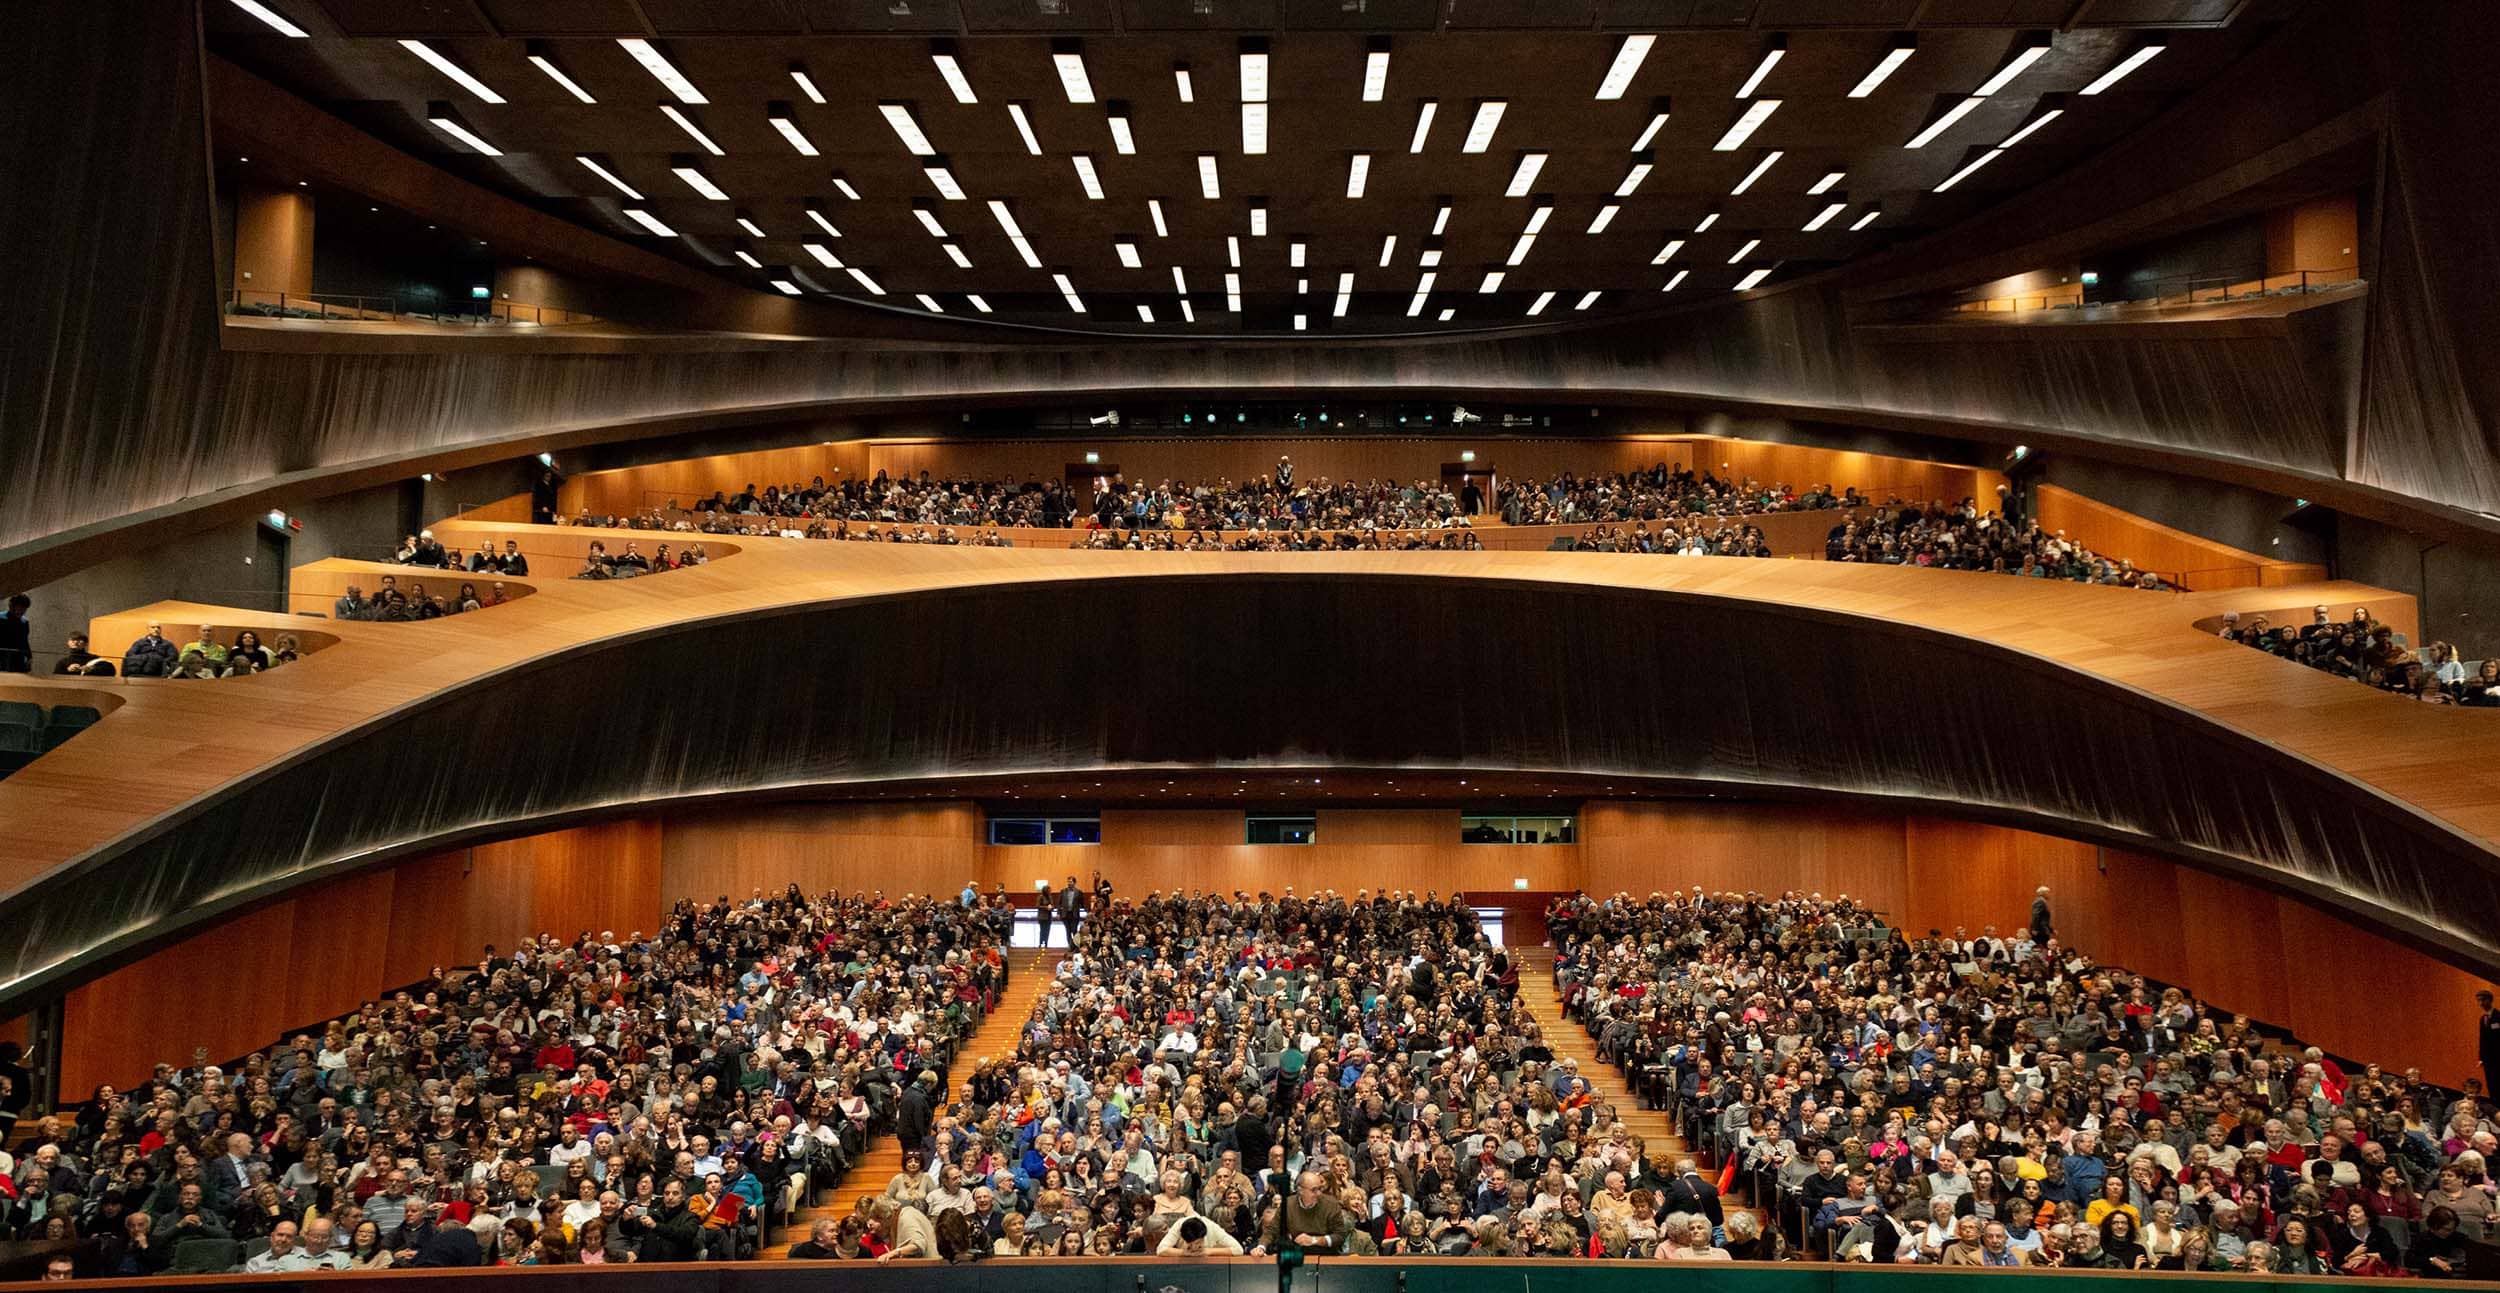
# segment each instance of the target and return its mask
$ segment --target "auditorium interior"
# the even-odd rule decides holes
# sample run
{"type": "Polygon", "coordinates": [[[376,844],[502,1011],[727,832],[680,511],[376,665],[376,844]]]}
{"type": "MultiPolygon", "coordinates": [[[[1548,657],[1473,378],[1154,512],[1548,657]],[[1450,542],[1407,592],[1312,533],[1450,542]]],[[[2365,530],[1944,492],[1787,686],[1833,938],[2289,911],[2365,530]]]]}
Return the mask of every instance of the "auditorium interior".
{"type": "Polygon", "coordinates": [[[1975,1266],[2085,1282],[2500,1282],[2500,131],[2500,5],[2437,0],[15,0],[0,235],[19,282],[0,321],[0,1281],[240,1291],[381,1271],[451,1293],[554,1278],[567,1290],[1458,1291],[1700,1277],[1754,1293],[1906,1292],[1975,1266]]]}

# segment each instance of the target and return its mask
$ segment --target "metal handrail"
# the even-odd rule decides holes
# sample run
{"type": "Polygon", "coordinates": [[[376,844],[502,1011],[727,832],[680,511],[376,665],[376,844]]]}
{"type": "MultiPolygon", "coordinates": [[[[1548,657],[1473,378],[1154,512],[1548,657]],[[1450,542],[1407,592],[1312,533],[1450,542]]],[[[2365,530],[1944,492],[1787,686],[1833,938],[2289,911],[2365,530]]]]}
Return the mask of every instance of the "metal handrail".
{"type": "Polygon", "coordinates": [[[554,326],[600,322],[596,314],[533,303],[491,299],[480,312],[401,310],[394,296],[288,292],[236,286],[227,292],[224,310],[231,315],[275,311],[274,317],[322,320],[374,321],[416,320],[467,325],[513,324],[525,326],[554,326]]]}
{"type": "Polygon", "coordinates": [[[2070,309],[2104,306],[2149,306],[2160,308],[2193,304],[2206,304],[2286,294],[2302,295],[2360,281],[2358,267],[2288,270],[2270,274],[2260,270],[2229,273],[2195,273],[2166,276],[2152,281],[2153,291],[2116,300],[2085,302],[2080,284],[2066,290],[1974,299],[1953,304],[1954,313],[2017,313],[2055,308],[2070,309]]]}

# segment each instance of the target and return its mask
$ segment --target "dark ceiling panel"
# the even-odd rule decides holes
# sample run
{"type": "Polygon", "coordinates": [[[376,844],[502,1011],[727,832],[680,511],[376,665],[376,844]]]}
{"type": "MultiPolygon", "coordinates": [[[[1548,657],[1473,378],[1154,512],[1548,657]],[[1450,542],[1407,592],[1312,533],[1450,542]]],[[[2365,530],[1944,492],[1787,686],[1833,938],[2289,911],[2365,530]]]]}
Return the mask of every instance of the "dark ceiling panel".
{"type": "Polygon", "coordinates": [[[1449,0],[1449,27],[1453,30],[1520,30],[1539,29],[1584,30],[1593,27],[1596,21],[1596,0],[1449,0]]]}
{"type": "Polygon", "coordinates": [[[1919,8],[1917,0],[1763,0],[1758,16],[1758,26],[1772,29],[1830,27],[1899,27],[1907,24],[1919,8]]]}
{"type": "Polygon", "coordinates": [[[660,35],[794,34],[801,31],[795,5],[784,0],[635,0],[660,35]]]}
{"type": "Polygon", "coordinates": [[[647,35],[629,0],[478,0],[479,6],[507,37],[536,37],[603,36],[612,38],[647,35]]]}
{"type": "Polygon", "coordinates": [[[966,27],[973,33],[1106,32],[1115,29],[1110,0],[959,0],[966,27]]]}
{"type": "Polygon", "coordinates": [[[467,0],[320,0],[320,6],[344,33],[352,36],[407,37],[491,34],[467,0]]]}
{"type": "Polygon", "coordinates": [[[1285,25],[1296,30],[1318,30],[1341,29],[1375,31],[1437,30],[1440,21],[1439,0],[1282,0],[1285,25]]]}
{"type": "Polygon", "coordinates": [[[2239,0],[2099,0],[2083,15],[2082,26],[2213,25],[2227,21],[2239,0]]]}
{"type": "Polygon", "coordinates": [[[1684,30],[1716,30],[1752,26],[1759,0],[1601,0],[1598,9],[1598,24],[1606,27],[1661,31],[1684,30]]]}
{"type": "Polygon", "coordinates": [[[1119,0],[1119,11],[1127,31],[1267,31],[1277,27],[1279,0],[1119,0]]]}
{"type": "Polygon", "coordinates": [[[2007,27],[2061,27],[2077,9],[2079,0],[1931,0],[1917,22],[1920,28],[1970,26],[2007,27]]]}
{"type": "Polygon", "coordinates": [[[848,33],[910,32],[950,33],[962,30],[963,17],[954,0],[797,0],[799,9],[811,30],[819,34],[848,33]]]}

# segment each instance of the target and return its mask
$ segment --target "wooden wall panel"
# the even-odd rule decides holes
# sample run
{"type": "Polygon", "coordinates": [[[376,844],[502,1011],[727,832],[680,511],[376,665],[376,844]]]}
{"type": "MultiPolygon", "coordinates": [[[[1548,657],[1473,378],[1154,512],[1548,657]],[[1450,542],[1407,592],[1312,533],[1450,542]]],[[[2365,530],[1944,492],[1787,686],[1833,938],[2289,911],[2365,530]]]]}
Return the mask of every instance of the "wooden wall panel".
{"type": "Polygon", "coordinates": [[[1097,869],[1123,893],[1186,890],[1312,893],[1333,889],[1349,895],[1362,888],[1412,888],[1506,902],[1525,878],[1529,894],[1567,891],[1577,886],[1579,846],[1494,846],[1461,844],[1456,809],[1320,810],[1315,844],[1304,846],[1253,846],[1245,843],[1244,813],[1235,810],[1111,811],[1103,815],[1103,843],[1097,846],[987,847],[984,883],[1005,883],[1012,892],[1030,892],[1036,879],[1048,878],[1055,887],[1072,871],[1086,884],[1097,869]]]}
{"type": "Polygon", "coordinates": [[[807,892],[953,893],[979,873],[985,826],[981,813],[969,804],[854,805],[793,803],[671,813],[663,821],[659,909],[686,897],[705,902],[724,895],[740,899],[756,889],[777,891],[795,881],[807,892]]]}
{"type": "Polygon", "coordinates": [[[154,1063],[220,1062],[272,1042],[286,1029],[308,1021],[287,1018],[288,981],[298,973],[294,902],[283,902],[252,911],[70,991],[64,1007],[60,1089],[68,1098],[84,1099],[99,1082],[125,1086],[147,1077],[154,1063]]]}
{"type": "Polygon", "coordinates": [[[2320,565],[2284,562],[2234,548],[2163,525],[2045,482],[2033,488],[2034,518],[2044,530],[2061,531],[2096,552],[2133,561],[2138,567],[2156,571],[2191,588],[2275,587],[2326,579],[2325,569],[2320,565]]]}
{"type": "Polygon", "coordinates": [[[291,909],[287,946],[292,950],[291,972],[282,979],[268,981],[271,988],[282,988],[284,1005],[280,1013],[289,1028],[346,1014],[376,991],[410,981],[385,978],[386,958],[396,887],[394,869],[380,868],[347,876],[319,891],[282,904],[291,909]]]}
{"type": "Polygon", "coordinates": [[[1774,893],[1790,889],[1849,896],[1884,912],[1902,912],[1909,902],[1901,819],[1897,814],[1782,804],[1729,804],[1707,801],[1593,802],[1584,806],[1580,820],[1585,887],[1594,894],[1628,893],[1637,897],[1666,890],[1755,891],[1774,893]]]}

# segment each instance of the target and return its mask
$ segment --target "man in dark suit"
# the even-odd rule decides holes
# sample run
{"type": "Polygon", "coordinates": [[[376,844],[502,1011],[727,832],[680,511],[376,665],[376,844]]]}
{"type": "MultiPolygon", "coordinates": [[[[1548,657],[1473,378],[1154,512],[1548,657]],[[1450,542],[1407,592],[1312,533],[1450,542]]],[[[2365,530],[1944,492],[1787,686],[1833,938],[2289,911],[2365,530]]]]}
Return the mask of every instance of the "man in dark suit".
{"type": "Polygon", "coordinates": [[[896,1116],[897,1137],[901,1147],[906,1154],[927,1148],[933,1125],[931,1089],[935,1081],[934,1073],[924,1070],[903,1091],[898,1100],[896,1116]]]}
{"type": "Polygon", "coordinates": [[[208,1162],[204,1174],[212,1206],[230,1210],[252,1184],[251,1173],[252,1138],[247,1133],[235,1132],[226,1137],[226,1152],[208,1162]]]}
{"type": "Polygon", "coordinates": [[[1077,878],[1071,873],[1057,896],[1057,915],[1067,929],[1069,942],[1073,944],[1084,910],[1084,891],[1078,887],[1077,878]]]}
{"type": "Polygon", "coordinates": [[[1678,1160],[1676,1176],[1666,1188],[1666,1210],[1670,1212],[1691,1212],[1706,1215],[1714,1226],[1724,1222],[1723,1206],[1716,1184],[1699,1173],[1695,1160],[1689,1159],[1678,1160]]]}

